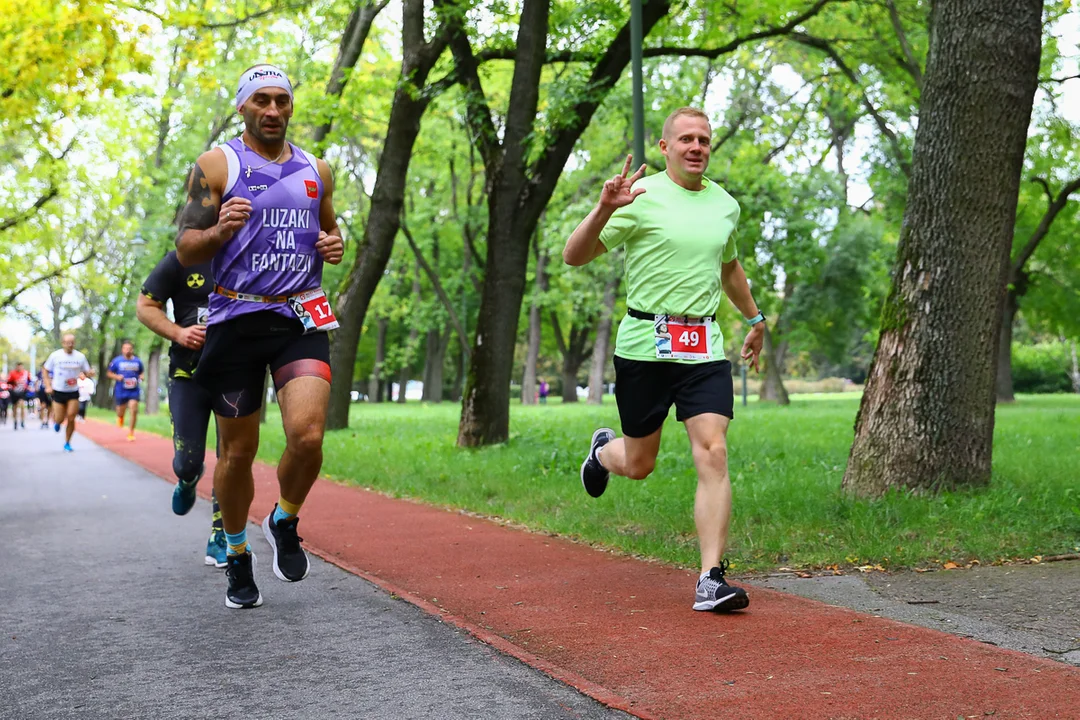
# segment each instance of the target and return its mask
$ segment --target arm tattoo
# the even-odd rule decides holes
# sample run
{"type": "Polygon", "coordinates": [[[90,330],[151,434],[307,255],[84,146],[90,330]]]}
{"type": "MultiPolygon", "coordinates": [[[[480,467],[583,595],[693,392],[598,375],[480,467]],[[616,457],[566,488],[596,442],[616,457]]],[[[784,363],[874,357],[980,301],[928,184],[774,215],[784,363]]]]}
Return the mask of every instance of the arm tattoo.
{"type": "Polygon", "coordinates": [[[187,203],[181,212],[179,219],[179,235],[182,236],[188,229],[205,230],[216,225],[219,208],[217,203],[212,199],[211,189],[200,165],[196,163],[189,177],[187,203]]]}

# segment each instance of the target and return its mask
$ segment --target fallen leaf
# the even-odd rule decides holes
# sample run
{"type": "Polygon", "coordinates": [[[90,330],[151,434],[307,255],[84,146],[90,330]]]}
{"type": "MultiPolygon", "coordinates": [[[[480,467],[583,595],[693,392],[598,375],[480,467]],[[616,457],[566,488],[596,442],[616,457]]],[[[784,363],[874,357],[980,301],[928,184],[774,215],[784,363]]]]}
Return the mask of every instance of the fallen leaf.
{"type": "Polygon", "coordinates": [[[947,562],[943,565],[943,569],[947,570],[958,569],[959,565],[955,563],[950,561],[951,562],[947,562]]]}

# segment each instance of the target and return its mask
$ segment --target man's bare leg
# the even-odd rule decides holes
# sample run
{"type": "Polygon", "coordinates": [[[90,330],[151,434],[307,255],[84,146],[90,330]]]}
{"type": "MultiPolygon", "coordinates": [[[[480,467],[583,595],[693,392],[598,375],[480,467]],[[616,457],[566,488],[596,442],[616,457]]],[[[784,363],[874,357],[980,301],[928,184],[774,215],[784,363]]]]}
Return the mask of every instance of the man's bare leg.
{"type": "Polygon", "coordinates": [[[137,419],[138,409],[138,400],[129,400],[127,404],[131,411],[131,422],[129,432],[129,438],[134,436],[137,419]]]}
{"type": "Polygon", "coordinates": [[[726,546],[732,502],[732,495],[727,461],[726,434],[730,419],[718,414],[707,413],[686,419],[685,426],[690,440],[693,457],[698,477],[694,514],[700,547],[702,573],[707,572],[713,567],[719,566],[726,546]]]}
{"type": "Polygon", "coordinates": [[[330,385],[322,378],[311,376],[301,376],[293,379],[278,391],[278,396],[286,439],[286,448],[278,465],[278,475],[281,497],[295,507],[303,504],[320,471],[323,459],[322,447],[328,404],[330,385]]]}
{"type": "Polygon", "coordinates": [[[79,404],[79,400],[73,400],[65,403],[66,417],[66,441],[69,445],[75,431],[76,421],[78,414],[79,404]]]}
{"type": "Polygon", "coordinates": [[[662,427],[644,438],[619,437],[613,440],[601,448],[598,454],[601,464],[611,473],[632,479],[644,479],[653,471],[660,446],[662,427]]]}
{"type": "Polygon", "coordinates": [[[219,442],[221,449],[214,473],[214,488],[221,511],[224,530],[228,534],[236,535],[246,529],[250,509],[254,496],[254,485],[252,468],[259,444],[259,411],[240,418],[230,418],[216,415],[219,442]]]}

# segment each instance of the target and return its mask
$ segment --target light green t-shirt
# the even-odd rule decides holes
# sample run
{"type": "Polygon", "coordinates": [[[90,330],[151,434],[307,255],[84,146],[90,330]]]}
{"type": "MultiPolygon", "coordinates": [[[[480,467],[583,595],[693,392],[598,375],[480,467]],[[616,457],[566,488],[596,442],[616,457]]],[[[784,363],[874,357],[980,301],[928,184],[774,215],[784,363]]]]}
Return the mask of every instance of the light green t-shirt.
{"type": "MultiPolygon", "coordinates": [[[[739,203],[719,186],[705,178],[702,191],[690,191],[678,185],[664,172],[642,178],[633,187],[648,190],[629,205],[618,209],[611,217],[600,235],[600,240],[609,251],[625,244],[625,267],[628,289],[627,306],[645,312],[703,317],[715,315],[722,299],[721,264],[737,258],[734,236],[740,213],[739,203]]],[[[656,354],[656,338],[652,321],[627,316],[621,321],[617,335],[615,355],[632,360],[696,363],[702,360],[659,360],[656,354]]],[[[719,326],[712,322],[712,361],[724,359],[724,338],[719,326]]]]}

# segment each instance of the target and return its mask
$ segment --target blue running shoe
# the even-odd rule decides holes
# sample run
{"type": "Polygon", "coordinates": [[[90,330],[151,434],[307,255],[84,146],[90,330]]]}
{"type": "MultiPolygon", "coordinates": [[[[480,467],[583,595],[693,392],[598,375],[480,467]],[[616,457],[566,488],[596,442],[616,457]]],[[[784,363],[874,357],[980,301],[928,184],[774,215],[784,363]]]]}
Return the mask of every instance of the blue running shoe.
{"type": "Polygon", "coordinates": [[[227,545],[224,530],[215,530],[208,539],[205,558],[205,564],[214,566],[216,568],[225,568],[227,565],[227,545]]]}
{"type": "Polygon", "coordinates": [[[54,432],[59,433],[61,429],[61,424],[59,423],[54,423],[53,427],[54,431],[54,432]]]}
{"type": "Polygon", "coordinates": [[[172,509],[175,514],[180,515],[184,515],[188,513],[194,505],[196,498],[196,487],[198,482],[202,475],[202,470],[199,474],[190,484],[179,479],[174,490],[172,501],[172,509]]]}
{"type": "Polygon", "coordinates": [[[73,449],[70,443],[65,443],[63,449],[66,452],[73,452],[73,449]]]}

